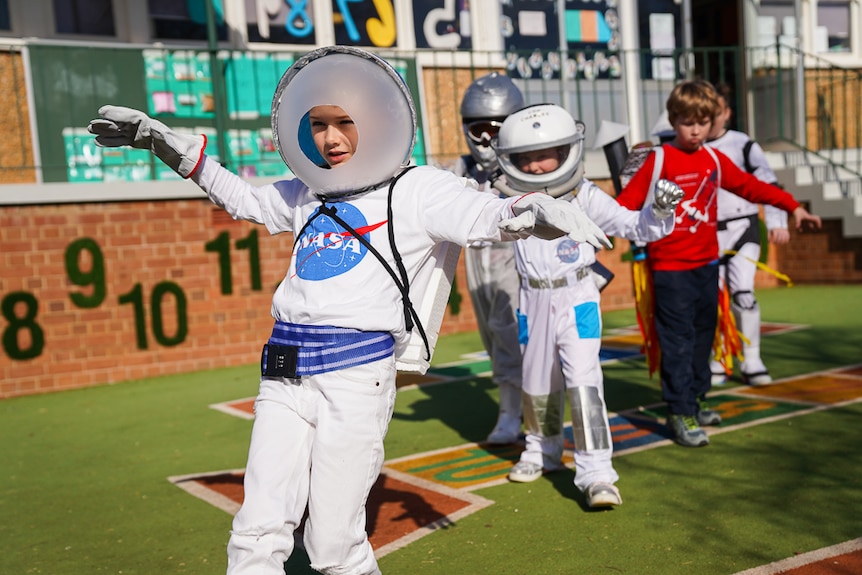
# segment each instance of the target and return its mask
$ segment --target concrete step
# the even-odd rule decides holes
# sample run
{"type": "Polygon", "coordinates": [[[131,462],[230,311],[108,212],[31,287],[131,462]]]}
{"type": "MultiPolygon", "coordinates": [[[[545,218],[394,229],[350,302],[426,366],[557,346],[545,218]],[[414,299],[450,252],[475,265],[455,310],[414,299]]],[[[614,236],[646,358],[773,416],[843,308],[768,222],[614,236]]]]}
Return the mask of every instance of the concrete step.
{"type": "Polygon", "coordinates": [[[862,237],[862,187],[858,193],[842,188],[843,185],[851,183],[842,181],[817,182],[810,178],[806,178],[805,174],[811,172],[792,167],[785,167],[774,170],[778,179],[787,191],[794,195],[797,200],[809,203],[810,211],[824,219],[840,219],[842,223],[843,236],[848,238],[862,237]],[[802,178],[796,179],[802,173],[802,178]]]}

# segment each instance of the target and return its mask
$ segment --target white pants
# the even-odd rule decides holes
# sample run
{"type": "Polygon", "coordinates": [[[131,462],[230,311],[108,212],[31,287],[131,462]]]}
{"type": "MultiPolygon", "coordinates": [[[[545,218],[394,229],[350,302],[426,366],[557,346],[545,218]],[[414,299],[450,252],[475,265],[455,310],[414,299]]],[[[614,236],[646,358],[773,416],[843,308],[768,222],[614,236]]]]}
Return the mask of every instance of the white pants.
{"type": "Polygon", "coordinates": [[[721,281],[726,283],[731,296],[731,305],[735,318],[737,328],[745,338],[742,343],[743,351],[743,361],[740,368],[743,373],[761,372],[765,370],[760,353],[761,313],[754,294],[757,264],[761,254],[761,246],[759,242],[759,228],[751,229],[752,223],[749,219],[740,219],[727,222],[725,230],[718,231],[719,246],[722,253],[729,250],[737,250],[736,254],[728,258],[725,265],[719,267],[721,281]]]}
{"type": "MultiPolygon", "coordinates": [[[[547,405],[547,409],[533,410],[539,418],[535,426],[524,416],[528,427],[526,448],[521,456],[522,460],[546,467],[560,460],[563,447],[561,423],[541,420],[548,417],[562,418],[564,395],[569,395],[575,441],[575,485],[583,491],[595,481],[614,483],[619,479],[612,465],[612,443],[603,390],[603,375],[600,364],[601,332],[600,295],[594,281],[587,276],[572,285],[555,289],[539,289],[522,286],[519,312],[523,357],[523,384],[524,400],[547,405]]],[[[525,414],[529,408],[525,403],[525,414]]]]}
{"type": "Polygon", "coordinates": [[[467,275],[467,283],[481,338],[492,363],[492,380],[497,384],[509,384],[521,388],[521,352],[518,340],[518,328],[515,313],[518,304],[519,290],[519,278],[515,267],[513,242],[502,242],[482,247],[465,248],[465,264],[467,275]]]}
{"type": "Polygon", "coordinates": [[[394,359],[389,358],[368,364],[300,379],[263,378],[255,405],[255,416],[244,482],[244,502],[234,519],[228,547],[228,575],[284,574],[284,563],[294,549],[294,531],[299,526],[307,507],[308,515],[304,532],[304,544],[313,568],[328,575],[371,575],[380,573],[366,534],[366,500],[384,462],[384,440],[393,411],[396,392],[394,359]]]}
{"type": "Polygon", "coordinates": [[[761,245],[752,241],[745,241],[740,244],[740,240],[744,234],[753,234],[756,230],[748,230],[749,220],[744,219],[727,222],[727,229],[718,231],[717,235],[721,252],[737,249],[737,253],[728,259],[726,269],[720,268],[721,277],[729,286],[731,293],[744,292],[753,292],[757,267],[756,262],[760,259],[761,245]]]}

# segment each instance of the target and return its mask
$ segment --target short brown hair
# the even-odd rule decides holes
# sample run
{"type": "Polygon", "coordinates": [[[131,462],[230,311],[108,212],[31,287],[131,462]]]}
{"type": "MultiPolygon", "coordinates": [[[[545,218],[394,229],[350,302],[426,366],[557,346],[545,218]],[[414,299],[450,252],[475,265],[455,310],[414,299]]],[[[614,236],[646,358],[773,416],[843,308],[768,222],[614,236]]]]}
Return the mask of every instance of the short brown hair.
{"type": "Polygon", "coordinates": [[[720,82],[713,85],[719,97],[723,99],[726,106],[729,107],[732,101],[732,90],[728,83],[720,82]]]}
{"type": "Polygon", "coordinates": [[[705,119],[714,120],[720,111],[721,107],[718,94],[712,84],[704,80],[689,80],[677,84],[673,89],[665,105],[668,113],[668,121],[673,125],[677,119],[694,119],[698,120],[705,119]]]}

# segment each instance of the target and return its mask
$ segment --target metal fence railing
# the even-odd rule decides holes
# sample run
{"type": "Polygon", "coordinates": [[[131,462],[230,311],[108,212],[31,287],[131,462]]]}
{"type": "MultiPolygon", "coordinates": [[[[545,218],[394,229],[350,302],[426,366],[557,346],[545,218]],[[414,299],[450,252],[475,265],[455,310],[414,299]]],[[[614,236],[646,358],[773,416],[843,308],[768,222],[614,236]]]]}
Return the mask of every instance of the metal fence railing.
{"type": "MultiPolygon", "coordinates": [[[[20,43],[0,49],[0,83],[6,105],[0,108],[0,183],[99,182],[175,179],[144,151],[130,150],[108,153],[95,147],[85,128],[102,104],[113,103],[143,109],[179,130],[203,131],[211,137],[209,151],[232,170],[247,176],[280,176],[286,169],[272,144],[269,122],[271,99],[279,78],[297,55],[291,52],[167,49],[20,43]]],[[[591,146],[602,119],[627,124],[633,98],[640,117],[639,133],[650,134],[675,83],[684,78],[701,78],[733,87],[736,126],[763,142],[780,141],[827,156],[830,163],[858,174],[862,160],[862,74],[779,44],[770,47],[744,50],[736,47],[699,48],[658,53],[642,49],[635,54],[594,52],[461,52],[428,50],[379,52],[403,74],[416,100],[421,124],[415,161],[446,165],[465,152],[458,110],[462,93],[473,79],[491,70],[506,71],[523,90],[528,103],[551,102],[563,105],[587,125],[586,145],[591,146]],[[639,66],[636,94],[626,94],[625,63],[639,66]]]]}

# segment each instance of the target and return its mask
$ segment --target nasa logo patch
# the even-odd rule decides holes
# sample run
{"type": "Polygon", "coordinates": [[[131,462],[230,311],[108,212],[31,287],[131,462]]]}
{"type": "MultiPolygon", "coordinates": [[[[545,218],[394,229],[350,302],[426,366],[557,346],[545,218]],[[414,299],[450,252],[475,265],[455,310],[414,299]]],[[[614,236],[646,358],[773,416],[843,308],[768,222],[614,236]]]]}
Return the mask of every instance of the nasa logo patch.
{"type": "MultiPolygon", "coordinates": [[[[319,209],[311,217],[315,219],[305,229],[298,241],[296,256],[296,274],[303,279],[313,281],[325,280],[345,273],[362,261],[368,250],[348,231],[344,229],[331,217],[325,214],[318,215],[319,209]]],[[[369,226],[363,214],[353,205],[346,203],[335,204],[338,216],[366,239],[370,241],[370,232],[384,224],[386,221],[369,226]]]]}
{"type": "Polygon", "coordinates": [[[560,261],[564,263],[573,263],[578,260],[580,253],[578,242],[568,238],[564,239],[566,240],[561,241],[557,247],[557,256],[560,261]]]}

